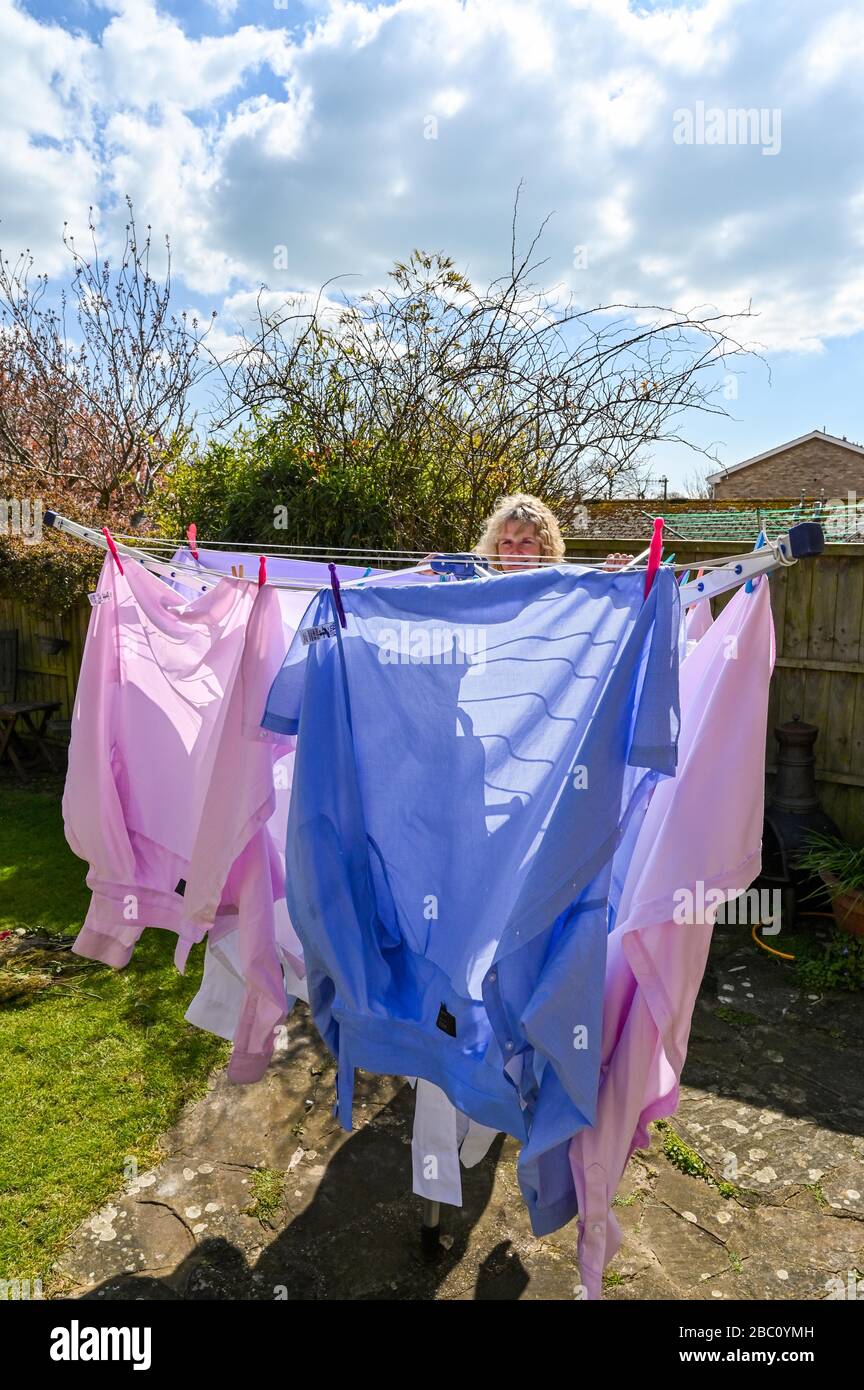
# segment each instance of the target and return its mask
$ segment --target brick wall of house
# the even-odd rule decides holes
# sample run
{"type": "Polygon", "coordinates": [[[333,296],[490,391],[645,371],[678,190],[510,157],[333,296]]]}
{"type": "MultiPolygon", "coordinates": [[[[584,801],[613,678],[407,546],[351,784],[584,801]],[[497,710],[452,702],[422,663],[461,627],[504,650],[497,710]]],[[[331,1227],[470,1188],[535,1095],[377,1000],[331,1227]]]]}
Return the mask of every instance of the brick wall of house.
{"type": "Polygon", "coordinates": [[[864,456],[826,439],[808,440],[737,471],[713,484],[714,499],[748,498],[757,499],[775,496],[805,497],[818,499],[824,494],[826,498],[844,497],[851,490],[864,499],[864,456]]]}

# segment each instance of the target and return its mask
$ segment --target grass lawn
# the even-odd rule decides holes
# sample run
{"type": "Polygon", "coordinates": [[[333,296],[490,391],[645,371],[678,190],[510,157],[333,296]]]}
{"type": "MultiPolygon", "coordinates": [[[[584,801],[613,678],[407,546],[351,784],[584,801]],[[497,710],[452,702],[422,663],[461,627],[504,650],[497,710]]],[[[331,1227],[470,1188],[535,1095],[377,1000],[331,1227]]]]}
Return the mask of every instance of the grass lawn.
{"type": "Polygon", "coordinates": [[[31,791],[4,784],[0,786],[0,932],[22,928],[43,938],[42,942],[11,936],[0,944],[0,1280],[41,1278],[47,1290],[51,1265],[74,1227],[121,1186],[136,1164],[141,1171],[158,1157],[157,1138],[175,1119],[183,1103],[203,1092],[209,1072],[228,1057],[229,1045],[184,1023],[183,1016],[199,982],[204,946],[194,949],[185,978],[173,967],[174,936],[146,931],[130,965],[120,973],[79,959],[64,948],[82,922],[89,896],[84,881],[86,868],[66,847],[58,791],[31,791]]]}

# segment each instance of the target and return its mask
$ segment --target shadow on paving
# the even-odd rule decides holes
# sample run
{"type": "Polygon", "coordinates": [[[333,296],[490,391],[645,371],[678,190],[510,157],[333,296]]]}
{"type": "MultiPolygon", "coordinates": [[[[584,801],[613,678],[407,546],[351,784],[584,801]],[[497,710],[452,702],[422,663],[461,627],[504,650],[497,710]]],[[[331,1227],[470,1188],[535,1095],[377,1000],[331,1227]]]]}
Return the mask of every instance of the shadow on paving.
{"type": "MultiPolygon", "coordinates": [[[[466,1257],[472,1232],[489,1207],[504,1136],[498,1136],[485,1160],[463,1175],[463,1206],[444,1217],[441,1230],[448,1245],[430,1257],[421,1248],[421,1202],[410,1193],[410,1171],[406,1166],[406,1147],[392,1132],[411,1122],[414,1094],[407,1085],[368,1126],[346,1138],[328,1163],[310,1204],[275,1236],[252,1265],[240,1247],[223,1238],[203,1239],[167,1278],[130,1275],[108,1280],[82,1297],[86,1298],[135,1299],[315,1300],[320,1299],[430,1299],[466,1257]]],[[[519,1299],[530,1278],[505,1238],[479,1263],[474,1298],[519,1299]]]]}
{"type": "MultiPolygon", "coordinates": [[[[426,1299],[573,1300],[579,1288],[575,1222],[543,1240],[533,1237],[516,1178],[517,1144],[500,1136],[484,1161],[463,1174],[463,1207],[441,1207],[441,1229],[448,1244],[430,1264],[420,1244],[421,1203],[411,1192],[412,1089],[398,1080],[358,1074],[352,1135],[345,1135],[332,1116],[334,1063],[313,1034],[307,1010],[298,1007],[289,1022],[283,1047],[264,1080],[251,1087],[230,1086],[221,1072],[204,1098],[187,1108],[164,1141],[166,1158],[81,1226],[56,1270],[55,1292],[83,1299],[398,1300],[426,1299]],[[255,1196],[268,1174],[277,1196],[268,1205],[255,1196]]],[[[623,1245],[607,1272],[607,1299],[825,1299],[835,1283],[864,1273],[864,1023],[860,995],[799,990],[789,966],[759,950],[742,927],[718,927],[697,1007],[677,1113],[652,1133],[650,1149],[633,1154],[615,1204],[623,1245]]]]}

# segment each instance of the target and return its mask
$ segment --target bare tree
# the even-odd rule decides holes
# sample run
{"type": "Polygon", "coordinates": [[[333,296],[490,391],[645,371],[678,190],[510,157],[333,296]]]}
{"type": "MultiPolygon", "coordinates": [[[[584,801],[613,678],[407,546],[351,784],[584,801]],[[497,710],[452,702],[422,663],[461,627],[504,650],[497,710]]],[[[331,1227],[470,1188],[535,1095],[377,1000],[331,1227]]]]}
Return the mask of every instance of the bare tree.
{"type": "Polygon", "coordinates": [[[712,460],[714,466],[710,469],[708,464],[697,465],[688,472],[681,487],[683,496],[697,500],[709,500],[712,495],[712,486],[708,481],[709,472],[719,471],[719,464],[716,460],[712,460]]]}
{"type": "Polygon", "coordinates": [[[80,253],[73,236],[64,230],[63,241],[72,262],[71,285],[52,299],[47,275],[34,273],[34,257],[26,250],[14,262],[0,254],[0,462],[40,488],[70,490],[105,510],[122,500],[129,506],[147,499],[157,475],[192,428],[190,392],[204,365],[200,353],[209,326],[171,312],[171,250],[166,236],[166,269],[158,281],[151,269],[151,228],[140,238],[129,198],[124,250],[117,267],[100,257],[92,209],[89,217],[90,255],[80,253]]]}
{"type": "Polygon", "coordinates": [[[393,268],[386,288],[332,305],[329,281],[313,303],[298,297],[273,310],[263,289],[258,298],[258,321],[233,358],[221,365],[225,389],[223,425],[248,413],[282,415],[301,424],[317,451],[348,453],[362,443],[368,460],[389,471],[389,493],[399,507],[400,476],[422,465],[440,471],[441,481],[460,478],[463,533],[474,535],[496,492],[534,490],[555,504],[565,526],[581,500],[639,492],[646,478],[645,447],[674,439],[703,454],[678,432],[685,411],[726,414],[718,398],[717,367],[748,349],[731,334],[735,321],[751,314],[685,313],[656,306],[617,304],[586,310],[538,288],[533,279],[543,262],[533,260],[543,226],[522,255],[516,249],[517,194],[509,272],[484,290],[475,289],[447,256],[416,251],[393,268]]]}

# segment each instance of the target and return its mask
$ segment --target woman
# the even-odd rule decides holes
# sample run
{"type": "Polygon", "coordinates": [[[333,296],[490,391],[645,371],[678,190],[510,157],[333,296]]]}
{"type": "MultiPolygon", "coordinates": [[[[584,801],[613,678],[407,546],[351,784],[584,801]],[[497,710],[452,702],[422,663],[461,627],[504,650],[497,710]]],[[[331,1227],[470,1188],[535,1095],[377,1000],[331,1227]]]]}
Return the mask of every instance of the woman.
{"type": "MultiPolygon", "coordinates": [[[[554,564],[562,563],[565,557],[565,544],[555,516],[546,504],[532,495],[520,493],[502,498],[486,522],[484,531],[474,550],[496,568],[506,572],[537,567],[541,561],[554,564]]],[[[612,570],[621,568],[631,557],[621,552],[607,555],[603,569],[612,570]]]]}
{"type": "Polygon", "coordinates": [[[561,563],[565,555],[565,546],[558,523],[550,509],[536,497],[521,493],[502,498],[485,524],[484,531],[474,551],[499,569],[507,571],[536,567],[539,560],[561,563]]]}

